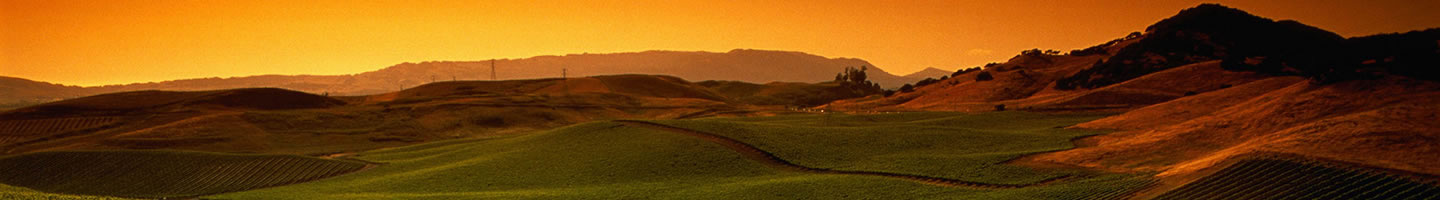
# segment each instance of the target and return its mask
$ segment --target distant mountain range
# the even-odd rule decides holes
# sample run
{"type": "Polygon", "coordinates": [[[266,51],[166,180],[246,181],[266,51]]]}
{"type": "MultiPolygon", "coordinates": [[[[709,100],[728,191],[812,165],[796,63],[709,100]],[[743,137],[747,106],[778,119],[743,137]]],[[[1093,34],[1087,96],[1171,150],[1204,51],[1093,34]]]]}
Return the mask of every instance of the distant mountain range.
{"type": "Polygon", "coordinates": [[[926,78],[943,76],[949,72],[932,68],[906,76],[898,76],[885,71],[864,60],[851,58],[830,58],[799,52],[736,49],[725,53],[705,52],[656,51],[602,54],[573,54],[561,56],[539,56],[522,59],[503,59],[479,61],[443,61],[399,64],[375,71],[349,75],[266,75],[224,78],[206,78],[92,87],[69,86],[0,76],[0,98],[0,107],[13,107],[104,93],[145,90],[191,91],[262,87],[275,87],[319,94],[340,95],[364,95],[391,92],[436,81],[463,80],[491,80],[492,74],[496,80],[548,78],[566,76],[577,77],[618,74],[653,74],[670,75],[690,80],[725,80],[758,83],[781,82],[820,82],[833,80],[834,76],[848,67],[867,67],[870,80],[890,89],[926,78]]]}
{"type": "MultiPolygon", "coordinates": [[[[926,78],[938,78],[950,75],[955,72],[953,71],[944,70],[931,67],[909,74],[902,77],[908,79],[922,80],[926,78]]],[[[888,86],[894,86],[892,85],[885,85],[888,86]]]]}

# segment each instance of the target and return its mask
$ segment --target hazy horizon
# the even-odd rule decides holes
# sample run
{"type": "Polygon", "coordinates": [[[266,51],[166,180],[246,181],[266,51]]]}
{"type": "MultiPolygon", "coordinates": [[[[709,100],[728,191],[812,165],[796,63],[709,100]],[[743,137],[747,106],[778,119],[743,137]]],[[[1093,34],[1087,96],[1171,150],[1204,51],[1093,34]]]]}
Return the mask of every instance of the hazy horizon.
{"type": "Polygon", "coordinates": [[[883,2],[614,2],[497,1],[477,2],[442,1],[406,2],[393,1],[346,2],[227,1],[223,2],[171,1],[147,4],[75,1],[0,1],[0,75],[71,85],[91,86],[197,78],[263,75],[330,75],[363,73],[406,62],[514,59],[548,55],[636,52],[655,50],[724,52],[733,49],[796,51],[834,58],[860,58],[899,76],[931,67],[950,70],[1004,61],[1024,49],[1039,48],[1065,51],[1092,46],[1127,34],[1200,3],[1218,3],[1277,20],[1292,19],[1349,37],[1421,29],[1440,24],[1439,2],[1409,1],[1363,2],[1323,1],[1248,2],[1228,1],[1065,2],[1055,3],[992,1],[887,3],[883,2]]]}

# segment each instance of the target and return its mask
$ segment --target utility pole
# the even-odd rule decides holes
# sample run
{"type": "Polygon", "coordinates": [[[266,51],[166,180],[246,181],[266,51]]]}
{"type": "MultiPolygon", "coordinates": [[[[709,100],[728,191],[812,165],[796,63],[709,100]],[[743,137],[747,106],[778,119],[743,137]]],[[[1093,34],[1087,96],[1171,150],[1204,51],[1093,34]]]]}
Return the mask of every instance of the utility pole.
{"type": "Polygon", "coordinates": [[[565,68],[562,68],[562,85],[564,89],[564,93],[568,98],[568,78],[567,71],[569,71],[565,68]]]}
{"type": "Polygon", "coordinates": [[[491,69],[490,71],[491,73],[490,77],[492,81],[495,80],[496,80],[496,76],[495,59],[493,59],[490,61],[491,69]]]}

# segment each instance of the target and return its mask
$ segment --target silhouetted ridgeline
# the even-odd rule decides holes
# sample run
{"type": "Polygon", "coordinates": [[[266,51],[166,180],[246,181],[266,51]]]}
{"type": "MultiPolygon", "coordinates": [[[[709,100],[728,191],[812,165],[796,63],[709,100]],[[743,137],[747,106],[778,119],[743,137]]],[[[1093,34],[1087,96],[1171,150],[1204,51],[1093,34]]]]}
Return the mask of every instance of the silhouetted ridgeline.
{"type": "Polygon", "coordinates": [[[1125,81],[1147,74],[1187,64],[1211,60],[1222,60],[1226,69],[1254,71],[1285,75],[1300,75],[1324,82],[1330,82],[1370,77],[1377,73],[1383,73],[1435,80],[1432,74],[1412,73],[1425,70],[1425,66],[1434,66],[1440,54],[1437,50],[1437,40],[1440,36],[1435,29],[1401,34],[1388,34],[1347,39],[1328,31],[1289,20],[1276,21],[1252,15],[1243,11],[1214,4],[1205,4],[1200,6],[1182,11],[1177,15],[1150,26],[1140,41],[1124,48],[1114,56],[1078,73],[1057,81],[1056,89],[1096,88],[1125,81]]]}

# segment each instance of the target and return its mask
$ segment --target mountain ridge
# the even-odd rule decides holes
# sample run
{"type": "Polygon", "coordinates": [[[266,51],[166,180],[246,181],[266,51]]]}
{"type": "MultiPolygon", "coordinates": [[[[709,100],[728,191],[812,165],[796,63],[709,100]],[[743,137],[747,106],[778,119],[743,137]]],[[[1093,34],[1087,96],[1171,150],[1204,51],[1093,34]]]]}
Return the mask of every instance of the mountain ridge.
{"type": "Polygon", "coordinates": [[[947,76],[955,72],[953,71],[944,70],[932,67],[927,67],[927,68],[901,76],[903,77],[915,79],[935,78],[937,79],[943,76],[947,76]]]}
{"type": "Polygon", "coordinates": [[[725,52],[652,50],[648,51],[595,54],[588,53],[559,55],[545,55],[516,59],[499,59],[479,61],[443,61],[405,62],[369,72],[337,75],[260,75],[222,78],[214,77],[88,87],[75,87],[18,78],[10,78],[0,82],[0,93],[13,94],[0,97],[0,105],[20,106],[104,93],[146,90],[200,91],[236,88],[273,87],[326,95],[365,95],[385,93],[443,80],[491,80],[491,62],[495,65],[494,75],[496,80],[512,80],[559,77],[563,76],[576,77],[622,74],[657,74],[674,76],[688,80],[724,80],[749,82],[762,84],[772,82],[823,82],[833,80],[834,75],[849,67],[867,67],[870,80],[886,87],[895,87],[922,79],[891,74],[862,59],[839,57],[830,58],[802,52],[746,49],[736,49],[725,52]]]}

